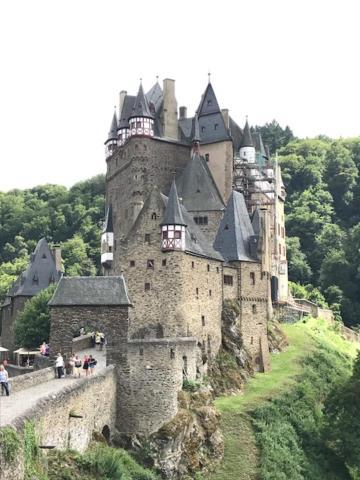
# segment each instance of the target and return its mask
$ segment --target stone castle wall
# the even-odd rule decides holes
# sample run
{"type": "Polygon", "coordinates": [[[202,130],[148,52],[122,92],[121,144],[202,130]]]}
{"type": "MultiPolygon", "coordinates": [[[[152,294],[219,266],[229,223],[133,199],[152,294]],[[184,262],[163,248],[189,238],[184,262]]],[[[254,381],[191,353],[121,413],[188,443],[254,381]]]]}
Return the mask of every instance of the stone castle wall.
{"type": "Polygon", "coordinates": [[[231,193],[233,184],[233,144],[231,140],[227,140],[223,141],[206,144],[201,144],[201,154],[204,155],[208,154],[209,158],[208,165],[216,183],[219,191],[223,199],[226,203],[231,193]]]}
{"type": "MultiPolygon", "coordinates": [[[[114,367],[109,366],[104,373],[96,373],[93,377],[80,379],[75,383],[64,388],[61,392],[54,396],[50,395],[37,403],[35,407],[27,411],[23,417],[18,417],[12,424],[21,436],[25,421],[33,421],[40,445],[51,446],[61,450],[70,449],[82,452],[87,448],[92,438],[93,432],[101,432],[106,425],[112,434],[115,426],[116,396],[116,377],[114,367]]],[[[4,457],[0,455],[0,480],[22,480],[24,469],[24,456],[21,450],[12,464],[5,464],[4,457]]]]}
{"type": "Polygon", "coordinates": [[[201,216],[202,217],[207,217],[208,221],[207,225],[202,224],[198,224],[199,229],[203,232],[205,236],[211,245],[213,244],[220,224],[223,214],[223,212],[219,210],[215,211],[189,211],[189,212],[193,218],[201,216]]]}
{"type": "Polygon", "coordinates": [[[1,345],[9,350],[10,350],[10,356],[12,359],[12,353],[15,349],[15,341],[13,327],[14,329],[14,323],[19,312],[21,312],[24,308],[25,304],[31,297],[18,296],[11,299],[11,304],[7,306],[2,308],[1,315],[2,328],[1,329],[1,345]]]}
{"type": "Polygon", "coordinates": [[[124,146],[117,149],[113,156],[108,159],[107,166],[106,200],[108,204],[112,204],[113,208],[114,228],[114,239],[117,243],[122,236],[126,235],[133,224],[144,202],[155,185],[161,193],[168,194],[171,182],[174,177],[174,173],[178,174],[183,170],[190,158],[190,147],[174,142],[170,142],[143,137],[133,137],[124,146]]]}

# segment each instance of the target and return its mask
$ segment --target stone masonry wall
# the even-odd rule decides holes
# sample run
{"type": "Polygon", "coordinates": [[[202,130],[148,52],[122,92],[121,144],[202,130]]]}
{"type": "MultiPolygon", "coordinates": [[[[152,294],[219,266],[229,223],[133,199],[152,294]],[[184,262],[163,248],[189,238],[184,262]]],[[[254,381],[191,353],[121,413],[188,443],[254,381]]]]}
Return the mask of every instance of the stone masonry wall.
{"type": "Polygon", "coordinates": [[[18,313],[22,311],[26,302],[30,297],[25,297],[19,296],[12,299],[11,305],[7,306],[2,309],[2,318],[1,345],[9,350],[10,350],[10,358],[12,358],[12,353],[15,349],[15,342],[13,329],[16,318],[18,313]]]}
{"type": "Polygon", "coordinates": [[[239,262],[240,280],[240,328],[244,345],[251,355],[253,359],[253,365],[256,370],[267,370],[270,366],[269,352],[267,336],[268,306],[268,289],[269,275],[265,272],[261,272],[261,264],[254,262],[239,262]],[[253,285],[253,278],[256,283],[253,285]]]}
{"type": "MultiPolygon", "coordinates": [[[[108,367],[104,373],[98,373],[91,377],[79,379],[76,383],[66,387],[55,396],[49,396],[37,403],[35,407],[27,411],[23,417],[18,417],[12,424],[21,436],[25,421],[34,421],[36,431],[38,435],[40,445],[53,446],[58,449],[71,449],[83,452],[88,446],[92,438],[93,432],[101,432],[104,427],[108,426],[111,434],[114,430],[115,425],[116,393],[116,377],[114,367],[108,367]],[[75,419],[74,415],[80,417],[75,419]]],[[[4,465],[0,458],[0,480],[19,480],[23,479],[24,463],[24,456],[21,451],[12,465],[4,465]]]]}
{"type": "Polygon", "coordinates": [[[134,433],[148,435],[156,431],[175,416],[178,410],[178,392],[182,387],[184,376],[189,379],[196,379],[196,340],[189,338],[184,339],[178,338],[176,339],[165,339],[131,340],[128,345],[128,358],[130,367],[131,389],[131,398],[127,398],[122,410],[127,421],[123,422],[122,432],[129,434],[134,433]],[[128,408],[128,414],[125,413],[128,408]]]}
{"type": "MultiPolygon", "coordinates": [[[[190,158],[190,147],[174,142],[170,142],[142,137],[132,137],[124,146],[117,149],[113,156],[108,159],[107,166],[106,198],[108,204],[112,204],[113,208],[114,228],[114,239],[116,243],[127,234],[142,206],[154,186],[157,186],[160,192],[168,194],[171,182],[174,177],[174,172],[179,173],[183,170],[190,158]]],[[[117,262],[117,255],[115,250],[114,259],[115,269],[117,262]]]]}
{"type": "MultiPolygon", "coordinates": [[[[238,299],[239,295],[238,275],[238,271],[235,266],[231,266],[223,265],[223,299],[236,300],[238,299]],[[231,277],[232,285],[228,284],[225,284],[224,280],[224,276],[231,277]]],[[[229,280],[230,282],[230,277],[229,280]]]]}
{"type": "Polygon", "coordinates": [[[203,232],[210,244],[213,244],[220,224],[223,214],[223,212],[219,210],[215,211],[189,211],[193,218],[198,216],[207,217],[208,221],[207,225],[198,225],[199,229],[203,232]]]}
{"type": "Polygon", "coordinates": [[[233,144],[231,140],[224,141],[201,145],[201,154],[204,155],[209,154],[209,160],[208,165],[210,169],[222,197],[226,204],[232,190],[233,170],[233,144]]]}
{"type": "Polygon", "coordinates": [[[55,378],[55,372],[53,367],[49,367],[44,369],[35,371],[14,377],[15,378],[10,378],[11,388],[11,392],[13,393],[24,390],[28,388],[33,387],[48,381],[55,378]]]}

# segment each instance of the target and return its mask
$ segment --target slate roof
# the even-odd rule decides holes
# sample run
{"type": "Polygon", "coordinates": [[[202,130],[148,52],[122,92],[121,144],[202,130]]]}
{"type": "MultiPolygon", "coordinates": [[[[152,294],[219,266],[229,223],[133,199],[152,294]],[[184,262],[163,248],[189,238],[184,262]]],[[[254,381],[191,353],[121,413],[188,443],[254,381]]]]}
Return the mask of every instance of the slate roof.
{"type": "Polygon", "coordinates": [[[239,150],[240,146],[241,139],[243,134],[242,130],[237,123],[233,120],[231,116],[230,115],[229,122],[230,130],[230,134],[233,140],[234,146],[234,150],[237,151],[239,150]]]}
{"type": "Polygon", "coordinates": [[[163,101],[163,92],[158,82],[156,82],[150,90],[146,93],[146,97],[148,101],[149,105],[153,104],[155,109],[155,112],[158,113],[162,105],[163,101]]]}
{"type": "Polygon", "coordinates": [[[181,140],[190,142],[192,129],[193,122],[193,118],[184,118],[178,120],[178,123],[180,131],[181,140]]]}
{"type": "MultiPolygon", "coordinates": [[[[116,112],[115,110],[114,112],[111,123],[110,128],[108,135],[107,141],[113,140],[117,140],[117,134],[118,124],[116,112]]],[[[106,141],[105,143],[107,143],[106,141]]]]}
{"type": "Polygon", "coordinates": [[[112,232],[114,231],[113,226],[113,218],[112,205],[110,204],[111,205],[107,208],[105,220],[103,228],[103,232],[112,232]]]}
{"type": "Polygon", "coordinates": [[[192,142],[199,142],[201,141],[200,130],[198,115],[196,113],[194,117],[192,120],[191,139],[192,142]]]}
{"type": "Polygon", "coordinates": [[[128,121],[130,116],[131,116],[136,97],[134,96],[126,95],[124,99],[122,110],[120,113],[119,123],[118,128],[127,128],[129,127],[129,123],[128,121]]]}
{"type": "Polygon", "coordinates": [[[150,110],[149,106],[148,101],[145,96],[141,82],[140,84],[137,96],[134,103],[130,117],[142,117],[153,118],[153,115],[150,110]]]}
{"type": "MultiPolygon", "coordinates": [[[[211,258],[220,261],[224,260],[222,256],[219,252],[214,249],[198,226],[195,223],[192,216],[186,209],[183,205],[180,205],[183,218],[186,223],[185,248],[185,252],[208,258],[211,258]]],[[[161,195],[165,205],[168,203],[168,199],[165,195],[161,195]]]]}
{"type": "Polygon", "coordinates": [[[181,199],[183,204],[188,211],[206,211],[223,210],[225,206],[209,168],[205,160],[199,154],[193,154],[190,160],[182,173],[176,182],[178,189],[178,194],[181,199]]]}
{"type": "Polygon", "coordinates": [[[100,305],[125,306],[131,304],[128,295],[126,284],[123,276],[105,276],[103,277],[62,277],[58,284],[53,296],[49,303],[50,306],[93,306],[100,305]]]}
{"type": "Polygon", "coordinates": [[[29,264],[25,271],[18,277],[8,294],[9,297],[22,296],[34,296],[42,290],[48,287],[50,283],[54,283],[58,281],[62,275],[61,272],[57,271],[54,258],[45,238],[42,238],[38,243],[34,251],[31,255],[29,264]]]}
{"type": "Polygon", "coordinates": [[[254,231],[250,221],[243,195],[239,192],[233,191],[229,199],[224,216],[220,224],[214,243],[214,248],[220,252],[226,261],[255,261],[250,254],[250,237],[254,236],[254,231]]]}
{"type": "Polygon", "coordinates": [[[240,148],[243,147],[253,147],[255,146],[253,142],[252,136],[250,130],[248,122],[248,120],[246,120],[246,122],[241,140],[240,144],[240,148]]]}
{"type": "Polygon", "coordinates": [[[201,99],[199,106],[196,113],[200,116],[216,113],[220,112],[221,113],[219,105],[213,88],[211,82],[209,82],[201,99]]]}
{"type": "Polygon", "coordinates": [[[261,222],[260,211],[258,207],[256,207],[252,217],[252,221],[251,221],[254,232],[255,235],[259,235],[260,233],[261,222]]]}
{"type": "Polygon", "coordinates": [[[171,186],[170,191],[163,218],[162,225],[180,225],[185,226],[186,224],[183,217],[178,195],[175,181],[173,181],[171,186]]]}

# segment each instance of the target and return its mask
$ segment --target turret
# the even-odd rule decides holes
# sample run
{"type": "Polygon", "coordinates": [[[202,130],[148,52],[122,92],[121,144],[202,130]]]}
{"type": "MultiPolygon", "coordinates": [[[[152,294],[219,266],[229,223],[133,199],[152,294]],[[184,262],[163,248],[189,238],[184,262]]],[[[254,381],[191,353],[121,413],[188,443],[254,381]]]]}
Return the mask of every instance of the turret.
{"type": "Polygon", "coordinates": [[[253,140],[251,134],[248,122],[246,118],[246,123],[244,129],[240,144],[239,154],[242,161],[250,163],[255,163],[255,148],[253,140]]]}
{"type": "Polygon", "coordinates": [[[110,157],[115,149],[117,145],[117,140],[118,136],[117,132],[118,126],[116,112],[115,110],[113,116],[111,123],[110,129],[109,131],[108,138],[105,143],[105,151],[106,159],[110,157]]]}
{"type": "Polygon", "coordinates": [[[161,247],[163,251],[185,251],[185,243],[186,225],[182,213],[175,182],[173,180],[171,187],[165,211],[163,221],[161,225],[161,247]]]}
{"type": "Polygon", "coordinates": [[[154,118],[152,114],[147,100],[143,90],[142,83],[140,83],[139,89],[129,120],[130,136],[143,136],[154,137],[154,118]]]}
{"type": "Polygon", "coordinates": [[[112,212],[112,206],[110,205],[107,210],[106,215],[103,231],[101,237],[101,264],[106,270],[111,268],[113,263],[113,258],[114,240],[112,212]]]}

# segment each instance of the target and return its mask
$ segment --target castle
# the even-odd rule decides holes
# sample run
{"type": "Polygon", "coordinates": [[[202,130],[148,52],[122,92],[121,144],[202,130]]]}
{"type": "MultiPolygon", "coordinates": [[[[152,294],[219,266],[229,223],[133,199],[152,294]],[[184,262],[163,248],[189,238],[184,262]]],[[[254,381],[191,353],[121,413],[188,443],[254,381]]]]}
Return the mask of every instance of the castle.
{"type": "Polygon", "coordinates": [[[145,94],[141,83],[136,97],[120,91],[119,111],[114,113],[105,146],[106,164],[106,216],[101,242],[102,277],[61,277],[51,302],[51,322],[50,343],[53,355],[59,350],[69,355],[73,336],[82,327],[101,329],[107,337],[107,363],[116,365],[117,385],[116,423],[119,431],[128,434],[151,434],[177,414],[177,395],[184,381],[202,378],[218,353],[222,342],[222,312],[224,301],[231,300],[238,302],[239,312],[237,323],[243,346],[249,353],[255,371],[267,371],[270,367],[267,327],[274,305],[287,301],[287,271],[284,210],[285,194],[280,168],[267,151],[258,132],[251,132],[247,121],[242,130],[225,109],[221,109],[209,80],[195,115],[189,119],[185,106],[178,109],[174,81],[165,78],[162,89],[158,82],[145,94]]]}

